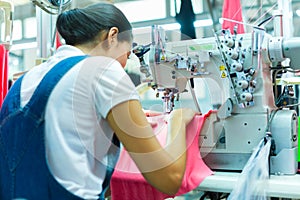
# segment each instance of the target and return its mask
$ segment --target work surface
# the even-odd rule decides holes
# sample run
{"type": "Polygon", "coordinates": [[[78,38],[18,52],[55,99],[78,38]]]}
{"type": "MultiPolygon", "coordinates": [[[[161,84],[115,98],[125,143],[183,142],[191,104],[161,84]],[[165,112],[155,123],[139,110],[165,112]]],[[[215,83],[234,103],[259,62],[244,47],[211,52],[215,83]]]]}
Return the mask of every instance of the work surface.
{"type": "MultiPolygon", "coordinates": [[[[267,196],[274,197],[287,198],[296,199],[300,199],[300,174],[294,175],[271,175],[270,179],[262,186],[266,188],[267,196]]],[[[206,191],[226,193],[230,193],[233,188],[237,182],[240,173],[230,172],[215,172],[215,174],[207,177],[204,180],[197,189],[201,191],[206,191]]]]}

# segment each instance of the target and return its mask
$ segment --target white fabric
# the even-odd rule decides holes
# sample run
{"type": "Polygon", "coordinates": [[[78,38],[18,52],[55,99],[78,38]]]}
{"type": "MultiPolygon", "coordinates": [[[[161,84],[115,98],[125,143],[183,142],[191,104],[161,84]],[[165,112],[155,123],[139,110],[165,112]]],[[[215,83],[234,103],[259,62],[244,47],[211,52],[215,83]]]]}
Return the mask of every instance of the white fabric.
{"type": "MultiPolygon", "coordinates": [[[[106,155],[111,143],[113,132],[105,119],[111,108],[122,102],[133,99],[140,99],[131,80],[119,63],[111,58],[103,57],[88,57],[88,58],[74,66],[61,80],[56,86],[50,95],[46,109],[45,119],[46,135],[45,133],[46,152],[49,168],[56,180],[68,190],[74,194],[86,199],[97,199],[99,194],[102,190],[102,183],[105,177],[107,159],[106,155]]],[[[34,90],[46,72],[62,59],[73,56],[84,54],[77,48],[66,45],[59,48],[56,54],[45,63],[30,70],[24,77],[21,88],[21,105],[24,107],[32,95],[34,90]]]]}

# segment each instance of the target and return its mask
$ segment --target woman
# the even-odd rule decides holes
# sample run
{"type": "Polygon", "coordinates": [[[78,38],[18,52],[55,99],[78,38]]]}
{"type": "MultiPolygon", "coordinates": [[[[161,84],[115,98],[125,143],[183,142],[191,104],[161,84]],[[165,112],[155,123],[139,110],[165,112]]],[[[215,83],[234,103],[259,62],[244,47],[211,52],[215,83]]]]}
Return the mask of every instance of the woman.
{"type": "Polygon", "coordinates": [[[2,167],[0,183],[2,199],[10,199],[19,197],[31,199],[103,199],[111,174],[117,160],[119,148],[117,140],[121,142],[130,154],[147,181],[162,192],[169,194],[175,194],[180,187],[185,168],[185,127],[194,116],[194,112],[188,109],[173,110],[169,120],[171,126],[168,138],[171,142],[167,149],[163,149],[157,140],[146,118],[139,101],[139,97],[129,77],[123,69],[130,54],[132,39],[132,27],[122,12],[113,5],[106,3],[100,3],[81,9],[75,9],[64,12],[57,17],[57,30],[66,42],[47,62],[40,65],[27,72],[11,90],[5,101],[1,110],[1,141],[3,153],[0,162],[7,163],[8,168],[2,167]],[[40,128],[41,139],[33,140],[36,136],[29,134],[40,128]],[[11,119],[20,111],[23,118],[11,119]],[[48,180],[44,178],[46,171],[50,171],[48,180]],[[67,66],[71,68],[63,72],[59,71],[67,66]],[[10,148],[8,144],[13,144],[15,148],[10,148]],[[13,128],[19,126],[15,131],[11,133],[13,128]],[[11,191],[10,197],[5,191],[11,191]],[[20,95],[20,103],[16,100],[20,95]],[[27,143],[21,141],[29,139],[27,143]],[[42,165],[44,161],[48,166],[42,165]],[[37,143],[42,143],[36,148],[37,143]],[[37,119],[31,116],[39,116],[37,119]],[[23,156],[20,160],[19,154],[23,156]],[[30,121],[25,123],[25,119],[30,121]],[[32,126],[28,128],[32,121],[32,126]],[[14,125],[5,125],[10,123],[14,125]]]}

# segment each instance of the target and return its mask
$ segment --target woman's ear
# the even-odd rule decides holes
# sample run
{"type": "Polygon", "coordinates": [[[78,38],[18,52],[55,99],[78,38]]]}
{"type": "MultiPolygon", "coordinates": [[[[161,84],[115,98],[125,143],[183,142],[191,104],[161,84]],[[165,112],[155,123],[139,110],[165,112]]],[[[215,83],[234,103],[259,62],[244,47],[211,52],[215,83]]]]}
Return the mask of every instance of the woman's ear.
{"type": "Polygon", "coordinates": [[[116,42],[119,31],[117,27],[113,27],[109,30],[107,38],[108,42],[108,45],[110,46],[114,43],[112,42],[116,42]]]}

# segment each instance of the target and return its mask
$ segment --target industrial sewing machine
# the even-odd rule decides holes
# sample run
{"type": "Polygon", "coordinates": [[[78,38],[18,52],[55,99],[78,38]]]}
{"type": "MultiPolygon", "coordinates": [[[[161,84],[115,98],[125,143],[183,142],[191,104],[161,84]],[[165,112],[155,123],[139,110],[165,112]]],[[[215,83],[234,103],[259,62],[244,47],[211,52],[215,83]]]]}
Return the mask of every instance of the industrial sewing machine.
{"type": "MultiPolygon", "coordinates": [[[[284,103],[280,105],[274,99],[273,87],[276,81],[272,74],[273,70],[299,70],[300,58],[297,54],[300,49],[300,38],[293,38],[273,37],[258,27],[253,28],[253,32],[248,34],[232,34],[225,29],[215,33],[215,37],[174,42],[165,42],[164,30],[154,25],[152,31],[152,44],[145,46],[136,46],[133,51],[139,57],[142,69],[146,76],[151,76],[151,87],[163,95],[164,112],[171,112],[177,96],[184,92],[191,92],[199,111],[201,112],[194,90],[194,79],[198,78],[214,80],[218,86],[222,95],[222,103],[216,108],[216,112],[212,112],[206,121],[200,135],[200,151],[204,160],[209,167],[215,170],[242,170],[254,149],[266,135],[270,135],[273,140],[270,155],[270,171],[274,174],[296,174],[298,166],[297,160],[298,142],[298,121],[296,112],[284,103]],[[276,66],[287,58],[291,59],[289,67],[276,66]],[[149,66],[145,61],[143,55],[149,52],[149,66]],[[188,90],[186,85],[190,86],[188,90]]],[[[287,90],[283,90],[282,96],[292,97],[287,90]]]]}

